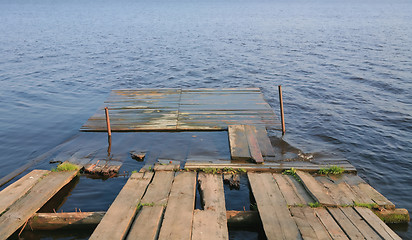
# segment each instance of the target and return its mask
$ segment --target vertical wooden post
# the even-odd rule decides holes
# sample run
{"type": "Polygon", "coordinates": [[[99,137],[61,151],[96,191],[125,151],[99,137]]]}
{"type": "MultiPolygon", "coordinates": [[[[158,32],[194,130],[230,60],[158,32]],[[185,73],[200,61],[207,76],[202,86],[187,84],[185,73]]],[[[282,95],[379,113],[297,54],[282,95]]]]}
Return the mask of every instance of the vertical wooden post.
{"type": "Polygon", "coordinates": [[[280,84],[278,87],[279,93],[279,97],[280,107],[281,117],[282,131],[282,135],[286,134],[285,133],[285,129],[284,112],[283,105],[282,92],[282,88],[280,84]]]}
{"type": "Polygon", "coordinates": [[[108,109],[109,108],[105,107],[105,112],[106,118],[107,128],[108,136],[111,137],[111,132],[110,121],[108,109]]]}

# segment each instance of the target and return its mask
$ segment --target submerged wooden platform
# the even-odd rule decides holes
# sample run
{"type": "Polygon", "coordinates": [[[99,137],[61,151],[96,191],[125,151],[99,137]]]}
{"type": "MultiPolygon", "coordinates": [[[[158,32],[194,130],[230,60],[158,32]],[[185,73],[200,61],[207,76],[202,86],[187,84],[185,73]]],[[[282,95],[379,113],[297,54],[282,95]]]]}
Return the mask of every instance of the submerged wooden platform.
{"type": "Polygon", "coordinates": [[[247,124],[247,125],[264,126],[268,128],[274,128],[280,126],[270,105],[263,98],[263,96],[258,88],[248,88],[242,89],[236,88],[234,89],[146,89],[124,90],[113,90],[103,106],[81,127],[81,131],[107,131],[106,127],[104,107],[108,107],[110,115],[111,125],[111,131],[177,131],[220,130],[227,130],[228,125],[247,124]]]}

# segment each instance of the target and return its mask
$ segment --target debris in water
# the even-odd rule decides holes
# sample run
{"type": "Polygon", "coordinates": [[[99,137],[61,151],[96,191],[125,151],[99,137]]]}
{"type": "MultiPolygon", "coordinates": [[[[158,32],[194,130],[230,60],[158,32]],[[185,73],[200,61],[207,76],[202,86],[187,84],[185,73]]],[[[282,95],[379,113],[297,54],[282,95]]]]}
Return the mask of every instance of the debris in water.
{"type": "Polygon", "coordinates": [[[143,161],[145,157],[146,153],[147,152],[140,152],[134,151],[130,151],[131,157],[136,160],[139,161],[143,161]]]}

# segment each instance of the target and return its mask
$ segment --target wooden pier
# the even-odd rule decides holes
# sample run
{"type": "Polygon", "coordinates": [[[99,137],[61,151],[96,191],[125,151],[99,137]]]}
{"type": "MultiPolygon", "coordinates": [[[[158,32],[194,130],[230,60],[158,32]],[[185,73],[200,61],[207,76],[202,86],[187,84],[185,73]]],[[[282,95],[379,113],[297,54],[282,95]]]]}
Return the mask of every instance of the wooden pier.
{"type": "MultiPolygon", "coordinates": [[[[262,229],[267,239],[401,239],[375,214],[381,211],[397,211],[396,206],[358,176],[354,167],[346,160],[297,160],[291,159],[279,160],[268,136],[267,130],[277,125],[276,117],[258,89],[196,89],[192,90],[178,89],[150,89],[146,90],[115,90],[102,108],[82,127],[81,131],[106,131],[104,107],[109,107],[112,131],[227,131],[229,159],[177,159],[166,160],[156,159],[158,163],[149,162],[138,172],[132,174],[110,207],[106,212],[84,213],[36,213],[40,208],[79,173],[110,173],[113,177],[122,165],[122,160],[113,158],[109,151],[100,150],[92,155],[83,149],[72,154],[58,153],[53,159],[58,162],[68,161],[79,166],[81,170],[66,172],[53,172],[46,170],[34,170],[0,192],[0,239],[6,239],[14,233],[28,228],[27,224],[35,229],[57,229],[87,225],[95,228],[89,239],[229,239],[230,226],[245,226],[262,229]],[[248,181],[249,189],[243,191],[251,196],[253,208],[249,211],[232,211],[225,208],[229,199],[225,199],[224,180],[238,185],[240,173],[244,176],[242,181],[248,181]],[[343,173],[321,173],[332,166],[342,169],[343,173]],[[201,206],[196,208],[197,199],[201,206]]],[[[406,209],[402,215],[409,217],[406,209]]]]}

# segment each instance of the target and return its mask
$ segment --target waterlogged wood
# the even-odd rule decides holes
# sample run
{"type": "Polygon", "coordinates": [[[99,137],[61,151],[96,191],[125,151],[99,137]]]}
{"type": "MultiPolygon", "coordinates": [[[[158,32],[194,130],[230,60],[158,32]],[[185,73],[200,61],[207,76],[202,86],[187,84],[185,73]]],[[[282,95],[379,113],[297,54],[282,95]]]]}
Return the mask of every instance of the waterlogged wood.
{"type": "Polygon", "coordinates": [[[62,213],[37,213],[31,217],[26,226],[26,229],[35,230],[53,230],[62,229],[89,228],[95,227],[98,225],[105,214],[105,212],[64,212],[62,213]]]}
{"type": "Polygon", "coordinates": [[[158,205],[156,206],[143,206],[138,215],[132,226],[130,231],[126,239],[131,239],[129,240],[138,239],[143,239],[147,240],[156,239],[157,234],[160,226],[160,221],[164,210],[163,206],[158,205]]]}
{"type": "Polygon", "coordinates": [[[267,133],[266,128],[261,126],[255,126],[256,137],[263,156],[266,157],[273,157],[275,156],[275,152],[272,145],[267,133]]]}
{"type": "Polygon", "coordinates": [[[272,174],[268,173],[252,173],[248,172],[248,176],[252,191],[256,201],[260,217],[262,221],[264,230],[268,239],[300,239],[301,237],[295,222],[289,212],[286,201],[285,201],[279,188],[273,178],[272,174]]]}
{"type": "Polygon", "coordinates": [[[6,239],[25,223],[32,215],[36,212],[49,200],[64,186],[72,180],[76,175],[78,171],[71,171],[69,172],[51,172],[47,174],[49,175],[43,177],[39,182],[32,187],[26,195],[18,200],[7,209],[0,217],[0,239],[6,239]]]}
{"type": "Polygon", "coordinates": [[[243,125],[229,125],[228,128],[229,142],[231,154],[231,158],[234,160],[247,160],[251,158],[251,155],[250,155],[248,143],[245,132],[245,129],[243,125]]]}
{"type": "Polygon", "coordinates": [[[322,185],[314,178],[308,173],[301,171],[296,171],[297,176],[301,179],[302,183],[304,186],[315,200],[323,205],[328,206],[335,206],[336,202],[329,196],[322,185]]]}
{"type": "Polygon", "coordinates": [[[153,173],[148,172],[144,173],[133,173],[120,192],[110,207],[102,220],[93,233],[90,239],[123,239],[125,236],[137,211],[137,207],[145,191],[153,176],[153,173]],[[115,222],[116,227],[112,227],[115,222]]]}
{"type": "Polygon", "coordinates": [[[193,222],[193,230],[192,239],[228,239],[227,218],[226,216],[225,199],[222,179],[222,175],[213,174],[199,173],[198,180],[200,193],[204,210],[195,212],[193,222]]]}
{"type": "Polygon", "coordinates": [[[260,147],[256,137],[256,130],[254,126],[246,125],[245,128],[246,135],[249,147],[249,149],[252,159],[257,163],[263,163],[264,161],[260,147]]]}
{"type": "Polygon", "coordinates": [[[373,213],[370,209],[366,208],[359,207],[355,207],[356,212],[366,221],[367,221],[370,226],[384,239],[393,239],[400,240],[401,238],[391,229],[373,213]]]}
{"type": "Polygon", "coordinates": [[[346,235],[333,218],[325,208],[315,208],[314,211],[316,215],[320,221],[324,226],[328,232],[332,239],[341,240],[348,240],[348,238],[346,235]]]}
{"type": "Polygon", "coordinates": [[[295,180],[292,176],[275,173],[273,176],[281,191],[283,196],[287,203],[287,205],[292,206],[300,205],[304,204],[305,205],[313,201],[312,197],[308,194],[301,184],[295,180]]]}
{"type": "Polygon", "coordinates": [[[365,239],[381,239],[380,237],[368,224],[352,207],[343,207],[345,208],[340,208],[350,221],[355,225],[357,229],[361,232],[365,239]]]}
{"type": "Polygon", "coordinates": [[[182,172],[175,177],[170,194],[159,235],[159,240],[180,239],[191,239],[192,227],[193,214],[195,203],[196,181],[196,172],[182,172]]]}
{"type": "Polygon", "coordinates": [[[0,213],[2,213],[3,212],[15,202],[26,194],[37,182],[41,180],[42,176],[43,177],[50,172],[46,170],[34,170],[24,176],[17,181],[1,191],[0,194],[0,213]]]}
{"type": "Polygon", "coordinates": [[[360,231],[358,229],[346,215],[342,212],[341,208],[337,208],[329,207],[327,209],[332,216],[342,229],[347,235],[350,239],[364,239],[364,237],[360,231]]]}
{"type": "Polygon", "coordinates": [[[317,218],[313,209],[309,207],[290,207],[290,211],[298,227],[303,239],[312,239],[327,240],[331,239],[328,232],[318,218],[317,218]]]}

